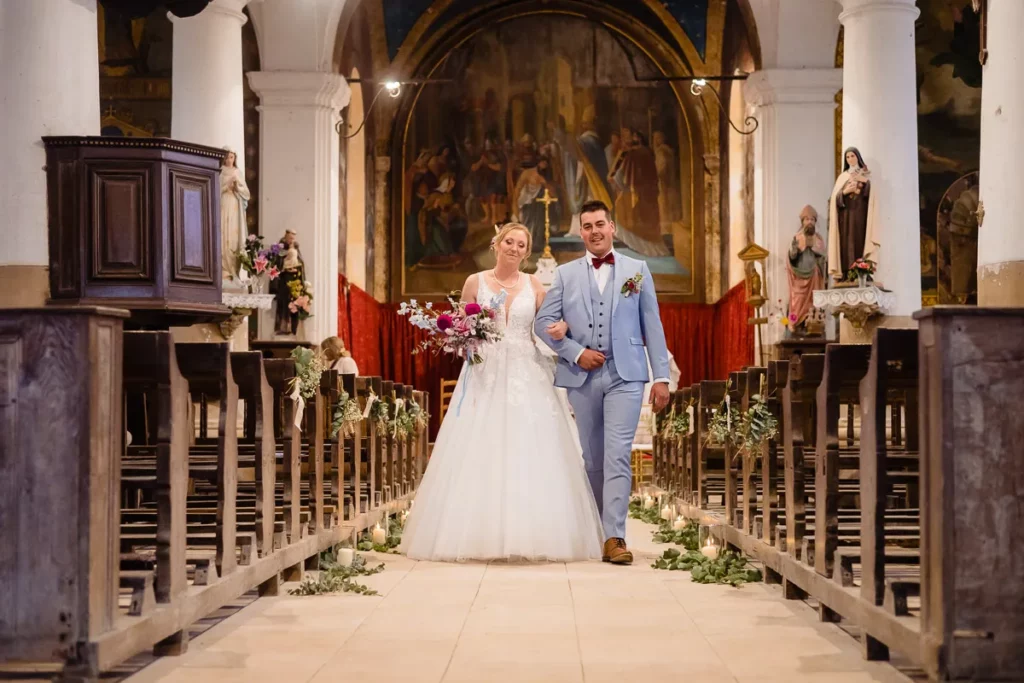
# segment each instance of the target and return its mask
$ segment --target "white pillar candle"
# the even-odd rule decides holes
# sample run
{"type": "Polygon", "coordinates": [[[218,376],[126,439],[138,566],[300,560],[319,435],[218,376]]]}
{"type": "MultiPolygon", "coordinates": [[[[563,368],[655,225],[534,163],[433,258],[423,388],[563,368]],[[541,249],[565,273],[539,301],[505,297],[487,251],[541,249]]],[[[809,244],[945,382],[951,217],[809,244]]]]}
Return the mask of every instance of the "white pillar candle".
{"type": "Polygon", "coordinates": [[[372,542],[376,545],[384,545],[386,542],[386,534],[385,530],[378,523],[372,531],[372,542]]]}
{"type": "Polygon", "coordinates": [[[702,555],[712,560],[716,559],[718,555],[718,550],[717,546],[713,545],[710,538],[706,542],[705,546],[701,550],[702,555]]]}
{"type": "Polygon", "coordinates": [[[645,510],[650,509],[654,507],[654,501],[650,495],[645,497],[643,506],[645,510]]]}
{"type": "Polygon", "coordinates": [[[662,520],[672,520],[672,512],[671,508],[667,505],[662,507],[660,515],[662,520]]]}
{"type": "Polygon", "coordinates": [[[354,560],[354,550],[351,548],[340,548],[338,554],[338,563],[340,566],[347,567],[351,566],[354,560]]]}
{"type": "Polygon", "coordinates": [[[673,529],[676,531],[680,531],[684,529],[686,525],[685,519],[681,516],[677,516],[673,524],[673,529]]]}

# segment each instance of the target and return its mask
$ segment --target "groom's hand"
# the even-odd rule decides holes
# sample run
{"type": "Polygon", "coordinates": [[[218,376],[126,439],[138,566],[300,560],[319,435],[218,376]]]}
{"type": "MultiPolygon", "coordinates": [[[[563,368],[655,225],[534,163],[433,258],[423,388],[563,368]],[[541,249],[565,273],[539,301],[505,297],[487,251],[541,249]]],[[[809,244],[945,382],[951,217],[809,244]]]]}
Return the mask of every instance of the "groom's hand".
{"type": "Polygon", "coordinates": [[[591,371],[601,367],[605,362],[605,356],[600,352],[590,349],[585,349],[578,360],[578,365],[584,369],[584,370],[591,371]]]}
{"type": "Polygon", "coordinates": [[[654,383],[651,389],[651,399],[654,411],[659,412],[667,406],[669,401],[669,392],[668,385],[662,381],[657,383],[654,383]]]}

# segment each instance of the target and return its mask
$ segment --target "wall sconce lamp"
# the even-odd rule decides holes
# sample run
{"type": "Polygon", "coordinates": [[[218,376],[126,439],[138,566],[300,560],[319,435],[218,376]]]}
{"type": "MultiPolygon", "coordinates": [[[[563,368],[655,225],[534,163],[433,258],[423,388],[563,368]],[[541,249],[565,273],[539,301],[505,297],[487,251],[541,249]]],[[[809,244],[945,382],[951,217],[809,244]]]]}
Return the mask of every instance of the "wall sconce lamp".
{"type": "Polygon", "coordinates": [[[380,95],[385,92],[393,99],[399,98],[402,93],[402,85],[421,85],[452,82],[454,79],[414,79],[402,81],[392,80],[377,81],[379,80],[366,81],[357,78],[347,80],[351,84],[356,84],[367,82],[379,84],[375,94],[364,114],[363,120],[355,131],[347,135],[342,132],[345,122],[343,118],[336,123],[336,131],[344,139],[354,138],[360,132],[369,118],[380,95]]]}
{"type": "Polygon", "coordinates": [[[741,135],[752,135],[758,127],[759,122],[754,116],[746,116],[744,120],[744,126],[747,130],[741,130],[732,122],[717,90],[708,84],[708,80],[746,80],[746,74],[734,76],[719,76],[689,77],[691,94],[698,98],[706,91],[710,91],[730,126],[735,132],[741,135]]]}

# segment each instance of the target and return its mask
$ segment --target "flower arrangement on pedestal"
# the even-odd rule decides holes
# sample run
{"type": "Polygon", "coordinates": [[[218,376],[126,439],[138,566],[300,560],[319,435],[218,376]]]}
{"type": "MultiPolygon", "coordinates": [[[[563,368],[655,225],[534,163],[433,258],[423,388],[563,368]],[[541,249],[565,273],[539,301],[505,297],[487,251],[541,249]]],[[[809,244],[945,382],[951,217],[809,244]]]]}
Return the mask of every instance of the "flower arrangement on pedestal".
{"type": "Polygon", "coordinates": [[[313,294],[311,283],[305,280],[297,279],[288,283],[291,300],[288,307],[290,312],[298,315],[299,320],[305,320],[312,316],[311,309],[313,298],[313,294]]]}
{"type": "Polygon", "coordinates": [[[870,258],[870,254],[865,254],[864,257],[856,259],[851,265],[847,273],[846,281],[857,282],[860,287],[864,287],[868,283],[872,281],[877,269],[877,263],[870,258]]]}
{"type": "Polygon", "coordinates": [[[264,276],[273,282],[280,274],[280,244],[275,244],[268,248],[264,246],[264,237],[260,235],[249,235],[244,249],[235,253],[240,267],[239,277],[242,282],[246,283],[250,293],[262,293],[264,276]]]}

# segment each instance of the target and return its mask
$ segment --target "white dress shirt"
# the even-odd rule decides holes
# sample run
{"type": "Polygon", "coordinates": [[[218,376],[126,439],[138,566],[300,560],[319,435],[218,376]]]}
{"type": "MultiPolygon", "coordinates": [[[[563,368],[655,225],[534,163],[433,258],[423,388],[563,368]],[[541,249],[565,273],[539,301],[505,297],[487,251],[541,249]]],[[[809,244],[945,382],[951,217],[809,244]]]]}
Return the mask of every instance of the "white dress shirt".
{"type": "MultiPolygon", "coordinates": [[[[594,268],[594,259],[598,257],[588,251],[587,254],[587,265],[593,271],[598,290],[602,294],[610,279],[614,270],[613,264],[604,263],[598,268],[594,268]]],[[[669,379],[665,378],[656,378],[653,383],[669,383],[669,379]]],[[[586,349],[582,349],[575,359],[576,364],[586,349]]],[[[614,248],[607,253],[614,254],[614,248]]]]}

